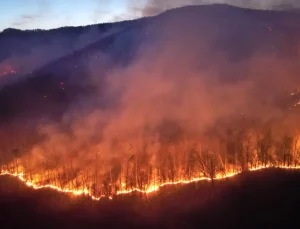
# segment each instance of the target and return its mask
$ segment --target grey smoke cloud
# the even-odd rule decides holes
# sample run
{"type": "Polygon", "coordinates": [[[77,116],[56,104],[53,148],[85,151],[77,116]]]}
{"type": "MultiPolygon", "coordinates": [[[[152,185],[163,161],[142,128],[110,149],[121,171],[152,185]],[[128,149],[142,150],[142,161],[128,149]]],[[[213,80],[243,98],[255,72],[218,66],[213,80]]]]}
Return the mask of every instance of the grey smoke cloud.
{"type": "MultiPolygon", "coordinates": [[[[106,89],[109,95],[118,95],[119,104],[106,110],[96,106],[88,107],[87,102],[83,105],[75,103],[72,109],[68,110],[60,124],[43,125],[40,132],[48,137],[44,143],[35,145],[32,151],[35,158],[41,158],[41,162],[49,156],[43,152],[49,152],[55,146],[55,152],[64,157],[74,157],[74,166],[83,167],[82,158],[87,157],[91,161],[97,151],[102,159],[107,160],[114,158],[122,160],[131,156],[130,145],[139,150],[143,149],[143,144],[149,144],[148,154],[152,156],[151,160],[155,161],[155,153],[161,146],[161,126],[167,121],[176,123],[188,139],[197,140],[203,139],[207,130],[218,123],[219,118],[232,118],[243,114],[248,118],[258,120],[258,126],[263,126],[271,120],[280,118],[284,112],[273,104],[280,95],[287,94],[295,83],[295,78],[299,70],[296,61],[277,57],[266,51],[254,52],[247,58],[239,62],[233,62],[219,50],[214,48],[215,33],[210,28],[214,27],[204,21],[201,27],[196,20],[174,19],[170,21],[160,22],[147,31],[155,37],[156,42],[149,48],[147,42],[140,48],[139,55],[135,58],[132,64],[124,68],[117,68],[110,71],[106,81],[106,89]],[[226,71],[228,75],[237,75],[240,80],[230,81],[224,80],[226,71]],[[70,126],[71,135],[63,131],[65,125],[70,126]],[[75,157],[72,152],[78,152],[75,157]]],[[[300,127],[295,115],[290,115],[282,122],[274,123],[274,127],[286,131],[300,127]]],[[[97,69],[91,69],[91,74],[95,76],[93,84],[102,88],[97,69]]],[[[122,34],[120,40],[125,39],[122,34]]]]}
{"type": "MultiPolygon", "coordinates": [[[[293,134],[300,126],[298,113],[286,112],[276,103],[278,98],[289,95],[291,89],[299,83],[299,69],[298,58],[291,59],[264,48],[266,44],[272,43],[272,37],[277,35],[276,28],[273,36],[264,22],[254,17],[242,16],[227,17],[227,22],[223,24],[224,19],[211,20],[200,13],[189,17],[179,16],[164,17],[160,20],[154,20],[142,29],[143,41],[131,63],[123,67],[115,66],[107,72],[105,80],[102,79],[103,74],[97,65],[90,68],[91,76],[81,77],[93,84],[97,92],[94,97],[82,98],[80,102],[76,99],[72,105],[64,114],[61,120],[41,124],[37,130],[44,138],[31,146],[26,159],[26,166],[30,168],[48,170],[52,163],[58,171],[60,169],[68,171],[68,165],[73,173],[81,180],[81,174],[90,174],[90,168],[95,168],[96,157],[102,163],[97,172],[99,183],[106,179],[106,175],[117,163],[124,164],[134,154],[143,155],[151,166],[159,167],[162,161],[171,154],[166,138],[181,152],[190,148],[179,148],[188,142],[192,148],[195,142],[212,146],[218,152],[219,141],[217,134],[225,136],[226,127],[237,129],[245,128],[255,136],[271,127],[278,139],[286,133],[293,134]],[[249,47],[251,48],[249,53],[233,61],[227,56],[234,51],[243,51],[249,47]],[[107,109],[94,105],[104,97],[110,105],[107,109]],[[234,35],[245,37],[249,35],[251,39],[237,44],[234,35]],[[256,31],[262,31],[258,44],[252,42],[257,35],[256,31]],[[222,126],[219,121],[224,119],[234,119],[222,126]],[[212,137],[206,133],[213,128],[217,129],[212,137]],[[225,41],[226,50],[219,44],[225,41]],[[250,123],[239,122],[245,118],[250,123]],[[115,96],[118,102],[114,104],[115,96]],[[251,124],[251,129],[246,127],[251,124]]],[[[132,39],[136,39],[136,32],[130,31],[119,33],[116,42],[113,46],[119,50],[132,39]]],[[[104,53],[99,53],[102,62],[110,64],[111,59],[104,53]]],[[[277,47],[282,51],[290,40],[286,40],[277,47]]],[[[12,150],[9,146],[0,152],[11,154],[12,150]]],[[[4,141],[10,145],[12,141],[4,141]]],[[[155,7],[150,11],[155,13],[155,7]]]]}
{"type": "Polygon", "coordinates": [[[145,16],[149,16],[157,14],[169,9],[172,8],[180,7],[188,5],[193,5],[216,4],[227,4],[245,8],[260,9],[266,10],[269,9],[285,9],[300,8],[300,1],[296,0],[169,0],[165,1],[155,0],[148,0],[146,6],[142,10],[142,14],[145,16]]]}

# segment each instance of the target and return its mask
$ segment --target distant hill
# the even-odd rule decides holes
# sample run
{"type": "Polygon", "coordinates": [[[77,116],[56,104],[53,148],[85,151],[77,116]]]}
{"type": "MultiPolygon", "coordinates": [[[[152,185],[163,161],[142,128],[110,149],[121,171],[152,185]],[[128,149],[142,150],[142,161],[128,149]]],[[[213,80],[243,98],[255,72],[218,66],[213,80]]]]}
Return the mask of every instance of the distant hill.
{"type": "Polygon", "coordinates": [[[130,23],[126,22],[120,23],[111,23],[77,27],[66,27],[48,30],[23,30],[25,31],[10,28],[6,29],[0,33],[0,75],[4,73],[6,67],[8,67],[15,70],[18,74],[23,74],[31,71],[49,62],[78,50],[96,41],[105,35],[116,32],[120,29],[123,29],[130,23]]]}
{"type": "MultiPolygon", "coordinates": [[[[147,62],[150,63],[157,60],[163,50],[173,50],[174,54],[164,58],[170,63],[177,61],[187,65],[186,59],[191,58],[193,67],[201,69],[212,65],[218,56],[223,56],[234,64],[250,59],[258,53],[270,55],[295,61],[300,55],[300,14],[296,12],[251,10],[225,5],[209,5],[205,6],[191,6],[170,10],[155,17],[123,22],[79,27],[62,28],[46,31],[24,31],[9,29],[0,33],[0,66],[7,63],[21,67],[25,62],[30,68],[37,67],[25,75],[0,78],[2,85],[10,81],[17,83],[4,87],[0,92],[0,99],[1,115],[10,116],[14,114],[27,114],[38,113],[42,110],[47,113],[55,111],[53,106],[62,112],[71,101],[78,100],[81,95],[91,95],[95,86],[91,78],[97,76],[98,81],[97,90],[98,94],[100,81],[104,90],[104,76],[111,70],[124,67],[144,58],[143,52],[147,52],[147,62]],[[207,53],[204,60],[203,55],[204,48],[207,53]]],[[[233,74],[234,68],[229,68],[219,63],[216,67],[221,68],[223,76],[234,78],[238,70],[233,74]]]]}

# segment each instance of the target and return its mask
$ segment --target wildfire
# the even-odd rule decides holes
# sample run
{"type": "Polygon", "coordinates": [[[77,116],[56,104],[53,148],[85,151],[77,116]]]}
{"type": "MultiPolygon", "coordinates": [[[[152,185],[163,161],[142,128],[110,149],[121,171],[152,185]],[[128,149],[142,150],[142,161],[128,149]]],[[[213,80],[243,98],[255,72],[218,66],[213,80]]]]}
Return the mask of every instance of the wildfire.
{"type": "Polygon", "coordinates": [[[220,143],[219,152],[210,151],[207,146],[190,142],[180,142],[163,149],[165,153],[162,158],[160,151],[152,152],[153,148],[146,149],[129,154],[125,157],[119,157],[108,160],[99,156],[99,150],[88,155],[79,155],[75,158],[69,155],[64,158],[60,158],[52,154],[43,157],[34,150],[30,152],[23,148],[23,156],[17,149],[12,152],[14,157],[0,166],[0,175],[8,175],[16,177],[28,186],[34,189],[50,189],[76,196],[88,196],[95,201],[104,198],[114,199],[113,197],[132,193],[155,194],[163,187],[177,185],[182,185],[202,181],[210,181],[226,179],[237,175],[245,171],[255,171],[270,168],[293,169],[300,169],[300,134],[290,137],[286,136],[276,142],[272,141],[270,134],[256,135],[249,133],[244,139],[235,141],[235,148],[239,147],[240,151],[224,148],[228,144],[220,143]]]}
{"type": "Polygon", "coordinates": [[[11,67],[12,66],[7,65],[2,67],[1,65],[0,72],[0,77],[11,74],[15,74],[17,73],[16,70],[11,67]]]}
{"type": "MultiPolygon", "coordinates": [[[[17,173],[11,173],[7,171],[2,171],[0,174],[0,176],[8,175],[11,176],[16,177],[20,180],[26,184],[26,186],[30,187],[37,190],[40,189],[52,189],[59,192],[70,194],[76,196],[86,195],[90,196],[93,200],[99,200],[105,196],[96,197],[92,195],[91,194],[87,189],[81,189],[77,190],[73,189],[63,189],[57,186],[49,184],[50,185],[36,185],[34,181],[30,181],[24,178],[24,174],[23,172],[17,173]]],[[[110,199],[112,198],[110,197],[109,197],[110,199]]]]}
{"type": "MultiPolygon", "coordinates": [[[[10,172],[5,170],[0,172],[0,176],[9,175],[17,178],[21,181],[27,186],[34,189],[50,189],[54,190],[58,192],[69,194],[75,196],[83,196],[81,195],[89,196],[93,200],[98,201],[103,198],[113,199],[113,196],[102,195],[98,197],[93,195],[87,188],[77,189],[61,188],[55,185],[49,184],[43,185],[39,185],[37,181],[31,181],[25,178],[24,172],[10,172]]],[[[171,182],[167,182],[157,185],[151,185],[145,190],[137,188],[133,188],[130,190],[121,190],[116,192],[116,195],[122,195],[129,194],[135,192],[146,194],[150,194],[159,191],[159,189],[165,186],[168,186],[182,184],[187,184],[202,181],[212,181],[213,178],[206,177],[195,177],[195,178],[184,180],[184,179],[171,182]]],[[[292,170],[296,170],[300,169],[300,166],[279,166],[267,165],[265,166],[259,166],[254,168],[250,168],[249,171],[256,171],[271,168],[276,168],[292,170]]],[[[218,173],[213,179],[216,180],[220,180],[224,179],[231,178],[243,172],[241,171],[235,171],[224,174],[218,173]]]]}

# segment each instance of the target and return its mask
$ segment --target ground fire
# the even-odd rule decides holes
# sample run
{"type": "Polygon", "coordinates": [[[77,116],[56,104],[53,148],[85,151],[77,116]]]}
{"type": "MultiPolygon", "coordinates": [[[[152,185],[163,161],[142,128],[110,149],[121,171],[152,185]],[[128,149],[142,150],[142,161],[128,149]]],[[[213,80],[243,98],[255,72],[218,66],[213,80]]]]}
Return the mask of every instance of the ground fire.
{"type": "Polygon", "coordinates": [[[109,162],[100,159],[96,152],[95,158],[89,158],[85,164],[85,166],[80,169],[75,165],[76,161],[69,157],[64,166],[59,167],[53,162],[54,158],[43,159],[36,163],[32,163],[32,159],[33,155],[21,157],[16,156],[12,162],[1,166],[1,175],[10,175],[18,178],[27,185],[35,189],[48,188],[78,196],[79,195],[87,195],[95,200],[99,200],[104,197],[112,199],[115,195],[122,195],[137,192],[143,194],[149,194],[154,193],[164,186],[180,184],[185,184],[204,180],[211,181],[232,177],[242,172],[260,170],[270,168],[293,169],[300,169],[300,136],[290,137],[285,137],[278,142],[272,141],[270,133],[255,136],[249,135],[245,135],[234,142],[230,141],[221,143],[219,153],[214,152],[208,148],[194,142],[185,141],[175,144],[170,143],[163,147],[167,154],[160,158],[159,149],[157,153],[146,154],[152,152],[150,147],[145,145],[143,150],[133,154],[128,158],[124,158],[117,161],[113,159],[109,162]],[[156,162],[153,161],[155,156],[156,162]]]}

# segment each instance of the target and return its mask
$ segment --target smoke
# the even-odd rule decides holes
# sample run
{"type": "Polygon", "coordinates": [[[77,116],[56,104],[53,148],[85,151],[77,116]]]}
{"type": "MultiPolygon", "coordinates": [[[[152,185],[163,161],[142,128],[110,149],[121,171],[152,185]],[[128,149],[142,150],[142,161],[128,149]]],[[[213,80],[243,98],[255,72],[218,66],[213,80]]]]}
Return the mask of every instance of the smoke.
{"type": "MultiPolygon", "coordinates": [[[[99,168],[96,175],[102,181],[106,179],[106,174],[117,168],[117,165],[129,160],[135,155],[141,155],[140,164],[146,163],[158,168],[175,150],[179,153],[189,151],[198,143],[208,145],[218,153],[218,141],[224,136],[229,138],[228,129],[239,131],[243,129],[256,135],[272,129],[275,138],[279,139],[286,134],[294,135],[299,129],[300,124],[296,113],[288,111],[281,106],[281,99],[286,97],[299,82],[298,76],[300,72],[297,58],[279,55],[263,47],[271,42],[268,29],[263,22],[264,35],[260,44],[249,42],[236,42],[224,50],[222,42],[228,39],[236,28],[241,35],[248,24],[252,25],[255,31],[261,28],[258,24],[256,18],[239,18],[238,26],[234,27],[237,17],[225,22],[227,32],[222,32],[224,28],[223,19],[210,20],[206,15],[192,14],[186,17],[175,14],[164,18],[154,19],[139,31],[142,42],[129,64],[119,66],[113,65],[113,59],[106,53],[99,53],[101,62],[115,67],[105,72],[105,78],[101,77],[104,73],[92,64],[89,75],[82,78],[95,88],[97,92],[92,96],[74,101],[70,109],[66,111],[60,121],[41,123],[37,129],[39,138],[25,154],[30,158],[25,166],[36,169],[71,168],[73,174],[69,181],[89,173],[81,172],[99,168]],[[231,59],[232,53],[238,53],[238,59],[231,59]],[[104,101],[109,105],[103,107],[99,105],[104,101]],[[102,165],[97,165],[99,157],[102,165]]],[[[133,29],[119,35],[114,47],[124,47],[125,41],[135,38],[138,33],[133,29]]],[[[284,50],[285,46],[281,43],[280,50],[284,50]]],[[[248,34],[257,34],[251,30],[248,34]]],[[[119,170],[114,175],[119,176],[119,170]]]]}
{"type": "MultiPolygon", "coordinates": [[[[295,115],[286,115],[278,103],[279,99],[288,94],[295,84],[295,79],[300,70],[295,61],[279,57],[265,51],[252,52],[250,56],[239,61],[231,61],[227,54],[218,50],[214,45],[215,35],[210,25],[206,25],[205,29],[199,29],[199,24],[193,19],[176,19],[172,18],[152,24],[146,30],[154,40],[151,44],[145,43],[140,47],[138,53],[130,65],[113,69],[107,73],[105,80],[105,92],[103,92],[103,81],[96,69],[91,68],[91,79],[93,85],[99,85],[99,93],[93,98],[94,102],[84,100],[73,104],[72,108],[66,112],[60,123],[42,124],[40,134],[46,137],[44,143],[35,145],[33,149],[34,157],[45,160],[54,154],[58,157],[65,157],[61,160],[63,164],[70,157],[74,159],[75,166],[82,169],[97,153],[105,161],[110,161],[114,158],[121,159],[130,157],[136,150],[143,150],[144,145],[148,145],[147,151],[154,162],[155,152],[160,150],[165,141],[177,143],[187,139],[194,141],[202,141],[210,128],[217,128],[221,120],[255,120],[252,127],[258,131],[266,126],[286,132],[293,132],[300,127],[295,115]],[[95,105],[104,97],[112,105],[104,109],[95,105]]],[[[238,128],[245,128],[248,124],[244,121],[238,128]]],[[[232,121],[224,128],[234,128],[232,121]]],[[[277,132],[280,136],[285,133],[277,132]]],[[[103,53],[102,58],[107,58],[103,53]]]]}
{"type": "Polygon", "coordinates": [[[156,15],[160,13],[169,9],[174,8],[180,7],[188,5],[195,5],[218,4],[226,4],[240,7],[245,8],[260,9],[264,10],[273,9],[291,9],[300,7],[300,2],[297,0],[186,0],[170,0],[166,1],[152,0],[148,0],[145,7],[141,9],[141,13],[145,16],[151,16],[156,15]]]}

